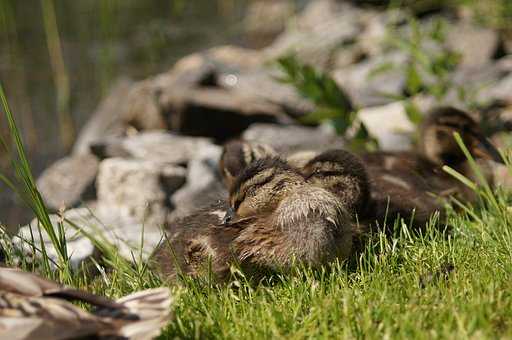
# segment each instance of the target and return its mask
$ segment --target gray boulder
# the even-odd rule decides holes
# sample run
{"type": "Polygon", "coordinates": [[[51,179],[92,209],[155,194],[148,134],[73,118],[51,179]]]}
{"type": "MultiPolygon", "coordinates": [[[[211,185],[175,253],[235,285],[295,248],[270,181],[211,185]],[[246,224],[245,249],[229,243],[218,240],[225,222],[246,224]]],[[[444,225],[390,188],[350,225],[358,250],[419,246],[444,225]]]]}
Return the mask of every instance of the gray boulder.
{"type": "Polygon", "coordinates": [[[56,210],[73,207],[82,202],[95,199],[95,189],[94,185],[98,170],[99,161],[94,155],[86,154],[66,157],[58,161],[45,170],[37,180],[37,186],[48,208],[52,210],[56,210]]]}
{"type": "Polygon", "coordinates": [[[271,146],[277,151],[281,153],[288,153],[306,150],[324,150],[330,148],[342,148],[344,144],[342,137],[336,135],[334,131],[325,127],[309,127],[294,125],[254,124],[242,134],[242,138],[251,142],[266,144],[271,146]]]}
{"type": "Polygon", "coordinates": [[[401,66],[407,61],[407,54],[398,51],[375,57],[345,68],[340,69],[333,71],[333,77],[338,84],[346,90],[355,105],[360,107],[375,106],[386,104],[394,101],[393,96],[402,95],[405,83],[405,74],[401,66]]]}
{"type": "Polygon", "coordinates": [[[295,20],[297,24],[292,26],[276,38],[274,42],[263,51],[264,57],[267,61],[271,61],[286,54],[294,53],[301,60],[323,68],[327,67],[330,61],[332,50],[354,39],[361,30],[362,26],[360,19],[362,11],[356,7],[346,2],[342,3],[330,0],[322,0],[320,1],[312,1],[295,20]]]}
{"type": "Polygon", "coordinates": [[[458,23],[450,25],[447,36],[446,45],[450,48],[460,53],[462,58],[460,65],[464,67],[472,67],[477,68],[482,66],[488,64],[496,53],[499,43],[498,33],[491,29],[479,27],[469,22],[462,21],[458,23]]]}
{"type": "Polygon", "coordinates": [[[359,111],[358,117],[366,126],[370,134],[378,140],[380,148],[385,151],[401,151],[411,149],[411,135],[416,131],[416,127],[412,124],[406,115],[403,102],[395,102],[385,105],[376,107],[366,108],[359,111]]]}
{"type": "Polygon", "coordinates": [[[170,117],[170,129],[186,135],[209,137],[221,142],[237,136],[251,124],[257,122],[281,122],[286,120],[281,108],[277,105],[264,100],[220,88],[197,88],[178,93],[174,93],[166,98],[167,105],[173,113],[170,117]]]}
{"type": "Polygon", "coordinates": [[[194,158],[189,162],[188,167],[187,181],[185,185],[176,192],[174,194],[171,199],[171,203],[175,210],[170,217],[170,221],[176,217],[186,215],[203,206],[209,205],[219,199],[225,199],[227,196],[227,191],[223,183],[219,168],[219,162],[222,152],[222,148],[215,145],[207,145],[198,150],[194,158]]]}
{"type": "Polygon", "coordinates": [[[106,136],[119,136],[124,134],[126,128],[123,123],[122,117],[122,113],[119,108],[122,107],[127,95],[131,88],[133,82],[126,80],[120,80],[113,88],[107,97],[103,99],[89,120],[81,130],[74,145],[73,150],[73,154],[85,154],[89,153],[89,147],[91,143],[106,136]]]}
{"type": "MultiPolygon", "coordinates": [[[[141,257],[145,262],[163,238],[163,232],[159,229],[146,226],[142,224],[126,224],[112,218],[112,215],[103,216],[93,209],[83,207],[65,211],[62,216],[54,214],[49,216],[54,230],[57,234],[61,223],[65,234],[68,255],[73,268],[79,268],[91,258],[97,259],[101,254],[101,248],[97,248],[98,243],[113,246],[123,258],[129,261],[137,260],[141,257]]],[[[46,232],[41,230],[42,240],[38,231],[38,222],[35,218],[30,224],[21,228],[12,242],[26,254],[31,256],[33,251],[31,244],[33,238],[38,251],[35,256],[41,256],[42,242],[50,259],[57,264],[59,259],[58,253],[46,232]]]]}
{"type": "Polygon", "coordinates": [[[127,157],[176,164],[185,164],[194,157],[198,150],[207,145],[211,144],[210,140],[206,138],[182,136],[164,131],[149,131],[122,138],[106,138],[91,145],[91,151],[100,158],[119,157],[127,157]]]}
{"type": "MultiPolygon", "coordinates": [[[[87,208],[79,208],[66,211],[62,217],[55,215],[50,215],[50,219],[54,230],[58,236],[59,224],[62,223],[65,234],[70,262],[74,268],[78,268],[84,260],[94,255],[95,248],[92,241],[86,237],[78,229],[83,228],[86,232],[90,232],[98,227],[98,223],[87,208]]],[[[43,245],[50,259],[57,263],[59,258],[58,251],[53,245],[48,235],[39,224],[38,219],[33,219],[29,225],[20,228],[16,237],[13,238],[13,243],[27,254],[32,254],[33,249],[31,245],[33,236],[35,248],[39,249],[35,256],[42,256],[41,250],[43,245]],[[38,228],[41,228],[42,239],[40,236],[38,228]]]]}
{"type": "Polygon", "coordinates": [[[169,212],[168,198],[185,183],[186,172],[184,168],[156,161],[132,159],[111,158],[103,161],[100,165],[97,182],[98,202],[97,212],[102,216],[112,215],[117,219],[131,223],[142,224],[152,227],[158,227],[163,225],[169,212]]]}

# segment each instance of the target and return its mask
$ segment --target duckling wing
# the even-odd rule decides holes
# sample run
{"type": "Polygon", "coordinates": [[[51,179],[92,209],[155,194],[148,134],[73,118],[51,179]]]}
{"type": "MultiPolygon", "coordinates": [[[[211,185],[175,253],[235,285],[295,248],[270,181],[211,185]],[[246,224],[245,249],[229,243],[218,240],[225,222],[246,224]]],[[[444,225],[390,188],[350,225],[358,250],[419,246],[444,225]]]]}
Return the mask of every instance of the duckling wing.
{"type": "Polygon", "coordinates": [[[0,292],[0,338],[5,339],[66,339],[94,335],[111,328],[108,323],[70,303],[59,299],[39,297],[29,297],[7,292],[0,292]]]}
{"type": "Polygon", "coordinates": [[[77,300],[89,303],[96,306],[100,307],[117,308],[122,307],[113,301],[97,295],[91,294],[87,292],[74,289],[43,278],[33,273],[23,271],[13,268],[0,268],[0,291],[9,292],[29,297],[37,297],[50,296],[67,300],[77,300]]]}

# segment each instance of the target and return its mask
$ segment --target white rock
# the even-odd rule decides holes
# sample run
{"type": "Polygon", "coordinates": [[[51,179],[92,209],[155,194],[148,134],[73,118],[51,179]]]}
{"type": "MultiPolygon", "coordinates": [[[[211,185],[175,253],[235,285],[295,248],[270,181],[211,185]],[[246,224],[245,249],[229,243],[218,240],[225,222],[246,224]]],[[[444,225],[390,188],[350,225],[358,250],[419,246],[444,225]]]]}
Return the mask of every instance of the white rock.
{"type": "Polygon", "coordinates": [[[151,227],[163,225],[169,212],[167,201],[169,196],[185,183],[186,170],[181,167],[154,161],[131,159],[111,158],[103,161],[100,166],[97,182],[98,204],[98,212],[103,216],[113,215],[123,220],[138,224],[143,223],[151,227]]]}
{"type": "MultiPolygon", "coordinates": [[[[55,214],[49,215],[55,232],[58,236],[59,223],[62,222],[67,242],[67,251],[73,268],[79,268],[83,262],[101,253],[101,249],[96,248],[96,241],[102,243],[107,242],[116,248],[119,255],[129,261],[138,260],[142,257],[143,261],[147,260],[163,238],[163,233],[161,229],[134,223],[127,223],[113,215],[103,216],[91,208],[76,208],[64,212],[63,218],[55,214]]],[[[21,228],[13,242],[27,254],[31,254],[33,250],[30,244],[32,238],[30,228],[31,228],[36,248],[42,249],[38,228],[38,222],[35,218],[29,225],[21,228]]],[[[52,262],[58,263],[58,253],[46,232],[41,228],[42,239],[47,253],[52,262]]],[[[43,256],[39,250],[35,256],[43,256]]]]}
{"type": "Polygon", "coordinates": [[[381,150],[389,151],[396,151],[411,149],[411,140],[409,136],[416,130],[415,126],[411,123],[406,114],[404,107],[403,102],[396,102],[376,107],[366,108],[359,111],[358,117],[367,127],[371,135],[378,139],[381,150]]]}
{"type": "MultiPolygon", "coordinates": [[[[83,261],[94,254],[94,244],[87,238],[75,227],[82,228],[89,233],[94,229],[94,225],[98,223],[87,208],[79,208],[66,211],[63,215],[64,219],[56,215],[49,215],[55,232],[58,236],[59,223],[63,223],[69,256],[71,264],[74,268],[78,268],[83,261]],[[66,220],[71,222],[70,224],[66,220]]],[[[59,258],[57,250],[53,245],[50,238],[37,219],[33,219],[29,225],[20,228],[17,237],[13,237],[13,243],[22,249],[27,253],[32,253],[32,246],[30,245],[33,236],[35,246],[38,250],[36,256],[42,256],[41,250],[42,248],[40,235],[42,235],[42,239],[44,247],[50,259],[58,264],[59,258]],[[41,234],[39,232],[39,227],[41,230],[41,234]]]]}

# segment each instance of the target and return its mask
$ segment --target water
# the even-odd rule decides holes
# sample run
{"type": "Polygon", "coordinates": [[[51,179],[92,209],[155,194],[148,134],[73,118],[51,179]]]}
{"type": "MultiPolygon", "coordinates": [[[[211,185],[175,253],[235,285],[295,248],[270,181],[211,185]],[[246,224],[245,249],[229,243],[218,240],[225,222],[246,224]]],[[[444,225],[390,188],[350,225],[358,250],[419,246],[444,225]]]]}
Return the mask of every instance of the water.
{"type": "MultiPolygon", "coordinates": [[[[58,58],[50,57],[45,28],[45,19],[50,22],[53,13],[59,30],[61,50],[69,83],[69,101],[66,107],[74,127],[78,130],[87,120],[100,100],[119,77],[140,79],[165,71],[180,57],[212,46],[229,43],[244,44],[241,21],[248,1],[234,0],[195,0],[191,1],[149,0],[89,0],[85,1],[33,0],[0,0],[0,79],[5,89],[12,109],[20,126],[34,172],[37,176],[46,167],[70,151],[63,138],[57,103],[58,92],[54,82],[56,73],[52,67],[58,58]],[[53,3],[54,9],[48,12],[48,6],[53,3]]],[[[17,204],[14,196],[0,183],[0,222],[8,225],[25,223],[30,215],[17,204]]],[[[5,122],[2,116],[0,131],[5,136],[5,122]]],[[[5,173],[5,158],[0,152],[0,162],[5,173]]],[[[59,41],[50,33],[50,42],[59,41]]],[[[73,131],[65,127],[64,132],[73,131]]]]}

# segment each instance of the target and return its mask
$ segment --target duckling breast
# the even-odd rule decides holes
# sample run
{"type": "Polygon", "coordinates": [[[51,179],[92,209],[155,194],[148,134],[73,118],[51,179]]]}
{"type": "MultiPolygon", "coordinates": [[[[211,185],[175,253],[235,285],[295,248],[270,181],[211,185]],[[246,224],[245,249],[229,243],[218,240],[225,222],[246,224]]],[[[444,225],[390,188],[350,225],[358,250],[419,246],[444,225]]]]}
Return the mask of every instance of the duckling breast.
{"type": "Polygon", "coordinates": [[[274,269],[288,269],[294,263],[301,263],[314,266],[320,266],[338,258],[346,259],[351,254],[353,231],[353,226],[350,215],[342,205],[335,195],[322,188],[306,185],[289,195],[268,218],[260,220],[252,226],[243,230],[236,240],[236,248],[241,261],[249,261],[256,264],[274,269]]]}

